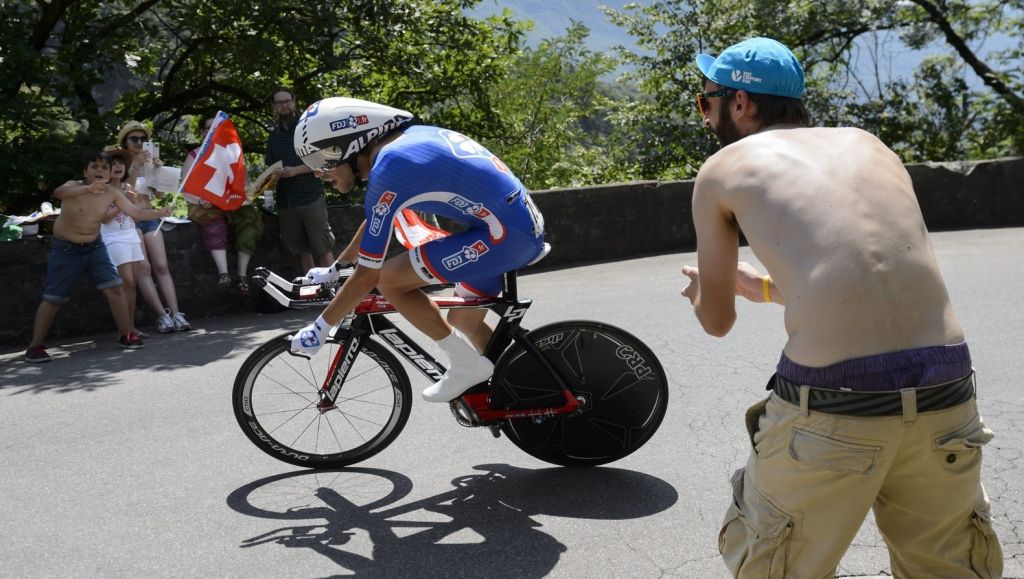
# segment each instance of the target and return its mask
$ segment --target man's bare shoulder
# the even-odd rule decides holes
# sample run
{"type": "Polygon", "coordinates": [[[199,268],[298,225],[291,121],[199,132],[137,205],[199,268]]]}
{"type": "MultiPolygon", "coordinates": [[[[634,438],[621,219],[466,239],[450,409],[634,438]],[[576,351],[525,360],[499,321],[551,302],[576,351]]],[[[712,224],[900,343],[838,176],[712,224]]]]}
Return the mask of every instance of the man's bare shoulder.
{"type": "Polygon", "coordinates": [[[844,157],[856,151],[870,155],[895,155],[874,135],[856,127],[792,127],[778,128],[771,127],[743,138],[721,149],[709,158],[698,173],[697,181],[715,182],[726,188],[747,186],[750,178],[760,179],[771,178],[789,172],[804,171],[824,163],[834,162],[834,157],[844,157]]]}

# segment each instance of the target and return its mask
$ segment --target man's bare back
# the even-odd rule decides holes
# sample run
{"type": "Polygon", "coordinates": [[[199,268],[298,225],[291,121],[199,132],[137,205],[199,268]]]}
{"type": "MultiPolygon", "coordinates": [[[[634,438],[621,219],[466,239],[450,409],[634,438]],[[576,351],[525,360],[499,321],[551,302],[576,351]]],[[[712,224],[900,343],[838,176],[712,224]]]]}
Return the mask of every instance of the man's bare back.
{"type": "Polygon", "coordinates": [[[733,219],[785,298],[786,355],[797,364],[819,367],[852,358],[919,347],[958,343],[965,337],[953,311],[932,250],[910,177],[897,156],[871,134],[855,128],[781,128],[769,128],[729,145],[710,158],[698,174],[695,210],[718,212],[721,227],[733,219]]]}

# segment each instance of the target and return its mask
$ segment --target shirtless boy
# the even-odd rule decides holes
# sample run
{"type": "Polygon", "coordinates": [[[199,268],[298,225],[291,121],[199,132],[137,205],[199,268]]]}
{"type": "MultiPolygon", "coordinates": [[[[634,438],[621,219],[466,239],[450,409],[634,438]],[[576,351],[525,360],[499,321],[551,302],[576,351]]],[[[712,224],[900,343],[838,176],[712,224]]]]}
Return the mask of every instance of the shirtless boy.
{"type": "Polygon", "coordinates": [[[131,331],[126,299],[122,287],[122,283],[99,236],[101,223],[111,203],[135,220],[156,219],[170,214],[171,206],[161,210],[138,208],[126,198],[119,188],[110,186],[110,158],[101,152],[89,152],[83,159],[85,166],[83,181],[72,180],[57,188],[53,196],[62,202],[60,215],[54,225],[54,237],[49,259],[45,290],[35,318],[32,340],[25,355],[27,362],[46,362],[50,359],[42,344],[61,306],[68,301],[83,269],[95,284],[106,295],[120,335],[119,344],[125,348],[141,348],[143,341],[131,331]]]}
{"type": "Polygon", "coordinates": [[[788,339],[769,387],[771,396],[746,411],[752,450],[746,466],[732,477],[733,497],[720,534],[720,548],[728,569],[737,577],[831,577],[870,508],[889,549],[891,569],[896,577],[1001,577],[1002,552],[990,523],[990,506],[980,480],[982,448],[993,436],[978,414],[970,354],[934,256],[909,175],[897,156],[873,135],[854,128],[812,128],[801,100],[804,87],[803,69],[790,50],[774,40],[755,37],[725,49],[717,58],[700,54],[696,61],[706,81],[698,102],[704,126],[716,134],[723,147],[698,171],[693,198],[698,268],[683,267],[690,283],[684,291],[706,333],[721,337],[729,332],[736,318],[735,295],[757,302],[784,303],[788,339]],[[771,276],[763,276],[748,263],[737,264],[739,230],[771,276]]]}

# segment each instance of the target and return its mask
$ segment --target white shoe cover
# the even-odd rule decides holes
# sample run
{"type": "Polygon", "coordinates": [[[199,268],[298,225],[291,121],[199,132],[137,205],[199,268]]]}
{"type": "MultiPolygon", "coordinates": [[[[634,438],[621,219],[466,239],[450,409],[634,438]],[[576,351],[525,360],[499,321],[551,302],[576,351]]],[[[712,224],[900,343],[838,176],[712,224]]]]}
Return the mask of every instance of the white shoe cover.
{"type": "Polygon", "coordinates": [[[457,398],[464,392],[473,386],[488,379],[493,374],[493,364],[485,356],[477,356],[475,360],[464,361],[451,368],[445,373],[441,380],[423,390],[422,395],[423,399],[429,402],[448,402],[457,398]]]}

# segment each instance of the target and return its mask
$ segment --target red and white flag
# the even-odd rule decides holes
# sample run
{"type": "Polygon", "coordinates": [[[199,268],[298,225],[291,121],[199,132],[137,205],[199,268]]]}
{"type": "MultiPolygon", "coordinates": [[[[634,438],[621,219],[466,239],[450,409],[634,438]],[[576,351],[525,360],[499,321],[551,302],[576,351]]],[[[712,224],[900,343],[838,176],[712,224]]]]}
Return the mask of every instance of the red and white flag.
{"type": "Polygon", "coordinates": [[[233,211],[243,204],[246,199],[246,173],[242,145],[235,126],[225,113],[218,112],[190,170],[182,182],[181,191],[205,200],[226,211],[233,211]]]}

